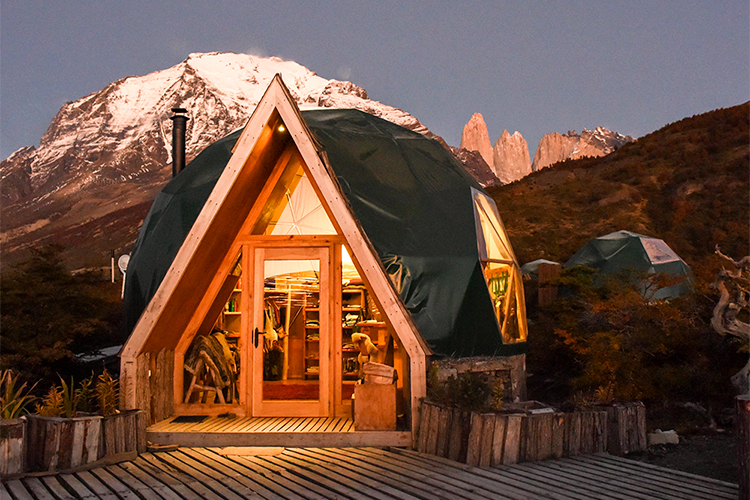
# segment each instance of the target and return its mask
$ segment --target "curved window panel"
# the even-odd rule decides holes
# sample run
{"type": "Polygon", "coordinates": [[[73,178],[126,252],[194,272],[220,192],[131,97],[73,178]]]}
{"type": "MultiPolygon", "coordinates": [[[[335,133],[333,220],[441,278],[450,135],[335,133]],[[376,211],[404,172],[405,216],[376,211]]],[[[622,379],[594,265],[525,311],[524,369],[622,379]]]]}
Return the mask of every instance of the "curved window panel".
{"type": "Polygon", "coordinates": [[[504,343],[513,343],[526,341],[527,333],[524,293],[520,269],[493,200],[481,192],[473,190],[478,249],[495,314],[504,343]]]}

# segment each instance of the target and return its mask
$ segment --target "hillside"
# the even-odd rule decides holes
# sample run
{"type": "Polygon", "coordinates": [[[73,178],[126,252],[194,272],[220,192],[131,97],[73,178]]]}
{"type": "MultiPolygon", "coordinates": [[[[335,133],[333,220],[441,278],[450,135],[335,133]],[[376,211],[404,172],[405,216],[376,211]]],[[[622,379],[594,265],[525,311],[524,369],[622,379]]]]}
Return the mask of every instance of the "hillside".
{"type": "Polygon", "coordinates": [[[724,253],[738,258],[749,253],[748,229],[750,221],[750,143],[749,128],[750,102],[735,107],[713,111],[676,122],[624,146],[604,157],[564,161],[534,173],[515,183],[488,189],[496,202],[517,255],[521,263],[543,258],[563,263],[591,238],[622,229],[662,238],[692,267],[699,281],[712,281],[721,262],[712,255],[717,244],[724,253]]]}

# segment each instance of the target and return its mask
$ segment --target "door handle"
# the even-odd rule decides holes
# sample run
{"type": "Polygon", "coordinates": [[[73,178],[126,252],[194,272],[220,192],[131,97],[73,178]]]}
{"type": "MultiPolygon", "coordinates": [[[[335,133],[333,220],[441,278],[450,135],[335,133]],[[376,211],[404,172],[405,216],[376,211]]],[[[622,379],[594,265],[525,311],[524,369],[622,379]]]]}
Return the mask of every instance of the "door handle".
{"type": "Polygon", "coordinates": [[[264,332],[259,331],[258,328],[255,328],[254,333],[254,346],[257,348],[259,344],[259,337],[265,334],[264,333],[264,332]]]}

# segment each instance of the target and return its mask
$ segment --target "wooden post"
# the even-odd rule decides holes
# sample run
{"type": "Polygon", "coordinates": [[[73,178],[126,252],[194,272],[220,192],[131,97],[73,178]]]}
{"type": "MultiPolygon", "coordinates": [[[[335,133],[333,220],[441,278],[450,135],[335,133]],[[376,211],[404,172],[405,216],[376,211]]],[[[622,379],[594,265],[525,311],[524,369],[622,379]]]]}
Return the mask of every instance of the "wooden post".
{"type": "Polygon", "coordinates": [[[551,458],[561,458],[564,454],[565,423],[564,415],[561,413],[554,413],[552,421],[551,458]]]}
{"type": "Polygon", "coordinates": [[[452,417],[454,413],[451,408],[446,408],[442,407],[439,409],[438,424],[438,434],[436,444],[436,455],[442,457],[447,457],[448,451],[448,447],[451,425],[452,427],[452,417]]]}
{"type": "Polygon", "coordinates": [[[639,403],[637,410],[636,424],[638,431],[638,452],[646,449],[648,445],[647,440],[646,413],[646,409],[644,403],[639,403]]]}
{"type": "Polygon", "coordinates": [[[443,408],[439,406],[433,406],[429,414],[429,418],[427,421],[427,436],[425,453],[437,455],[438,441],[438,436],[442,430],[439,425],[440,421],[440,415],[443,411],[443,408]]]}
{"type": "Polygon", "coordinates": [[[503,458],[502,463],[505,465],[518,463],[521,455],[521,432],[523,415],[508,415],[503,453],[503,458]]]}
{"type": "Polygon", "coordinates": [[[466,463],[468,465],[475,466],[479,465],[481,450],[483,426],[483,422],[482,415],[478,413],[472,412],[470,419],[470,428],[468,440],[466,463]]]}
{"type": "Polygon", "coordinates": [[[146,448],[146,438],[145,434],[146,426],[146,421],[145,412],[141,410],[128,410],[118,414],[105,416],[102,421],[102,437],[99,458],[103,458],[109,456],[129,452],[143,453],[146,448]]]}
{"type": "Polygon", "coordinates": [[[462,462],[465,460],[469,429],[470,420],[467,413],[458,408],[452,409],[451,426],[448,447],[448,458],[452,460],[462,462]]]}
{"type": "Polygon", "coordinates": [[[10,419],[0,419],[0,478],[4,478],[25,473],[26,467],[27,421],[25,417],[10,419]]]}
{"type": "Polygon", "coordinates": [[[416,450],[421,453],[425,453],[427,446],[427,440],[429,429],[429,424],[430,414],[434,407],[433,405],[425,402],[421,405],[420,412],[419,426],[416,450]]]}
{"type": "Polygon", "coordinates": [[[736,409],[737,431],[738,443],[739,479],[738,483],[740,492],[739,496],[740,500],[750,500],[750,396],[745,395],[736,397],[736,409]]]}
{"type": "Polygon", "coordinates": [[[495,419],[493,436],[492,445],[491,466],[497,466],[502,464],[503,456],[503,452],[505,445],[508,416],[504,415],[496,415],[495,419]]]}
{"type": "Polygon", "coordinates": [[[564,450],[565,456],[575,456],[580,454],[581,442],[581,413],[579,412],[565,414],[565,427],[564,450]]]}
{"type": "Polygon", "coordinates": [[[489,413],[481,415],[482,423],[482,430],[481,449],[479,459],[479,466],[484,467],[488,467],[492,464],[494,435],[496,416],[494,413],[489,413]]]}

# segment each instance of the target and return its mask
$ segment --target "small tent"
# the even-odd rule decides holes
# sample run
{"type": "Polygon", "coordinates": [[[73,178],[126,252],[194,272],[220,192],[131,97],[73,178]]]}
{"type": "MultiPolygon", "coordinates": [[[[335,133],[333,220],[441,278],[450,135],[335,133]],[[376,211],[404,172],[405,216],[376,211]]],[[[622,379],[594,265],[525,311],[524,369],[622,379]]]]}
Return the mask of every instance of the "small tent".
{"type": "Polygon", "coordinates": [[[659,289],[652,297],[654,300],[674,298],[691,289],[693,280],[690,268],[663,240],[627,231],[621,230],[591,240],[568,260],[563,267],[567,269],[575,266],[584,265],[597,270],[602,274],[613,276],[623,272],[634,271],[649,274],[665,273],[682,279],[677,284],[659,289]]]}
{"type": "Polygon", "coordinates": [[[368,333],[378,351],[372,353],[398,371],[399,407],[412,426],[426,388],[427,359],[431,356],[519,355],[525,351],[526,321],[520,269],[493,201],[439,142],[358,110],[300,110],[277,75],[245,127],[209,146],[161,191],[147,215],[131,255],[125,287],[125,322],[132,332],[121,354],[126,407],[167,399],[168,403],[151,412],[152,421],[174,414],[231,412],[245,415],[336,416],[351,413],[352,374],[357,374],[353,333],[368,333]],[[227,368],[217,367],[209,403],[191,400],[194,391],[206,393],[207,383],[195,380],[201,360],[192,355],[197,344],[208,352],[235,352],[227,368]],[[223,335],[213,348],[207,339],[217,333],[223,335]],[[285,386],[298,392],[273,396],[285,386]],[[143,381],[144,372],[160,380],[143,381]],[[154,363],[159,355],[168,361],[154,363]]]}

